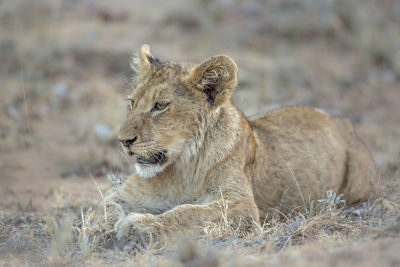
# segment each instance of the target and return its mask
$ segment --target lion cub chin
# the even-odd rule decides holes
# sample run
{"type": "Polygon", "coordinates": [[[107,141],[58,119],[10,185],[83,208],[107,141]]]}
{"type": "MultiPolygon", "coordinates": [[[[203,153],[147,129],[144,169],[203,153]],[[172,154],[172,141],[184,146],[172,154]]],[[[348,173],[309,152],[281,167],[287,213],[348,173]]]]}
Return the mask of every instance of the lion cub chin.
{"type": "Polygon", "coordinates": [[[159,173],[163,171],[165,168],[165,166],[155,165],[147,165],[136,163],[135,163],[134,167],[135,165],[136,172],[140,177],[145,178],[151,178],[155,176],[159,173]]]}
{"type": "Polygon", "coordinates": [[[201,234],[207,226],[229,225],[235,234],[242,236],[257,231],[259,223],[271,218],[273,213],[286,214],[306,211],[311,203],[323,198],[329,189],[343,195],[348,204],[365,200],[376,190],[375,170],[373,161],[367,149],[357,136],[349,120],[332,116],[320,110],[308,107],[289,107],[276,110],[261,116],[246,118],[230,101],[231,94],[237,85],[237,66],[230,57],[222,55],[214,56],[196,65],[161,61],[152,55],[148,45],[143,45],[132,61],[132,67],[135,71],[133,92],[128,96],[128,112],[125,120],[121,125],[118,137],[125,152],[136,160],[136,174],[132,175],[117,189],[107,195],[95,218],[94,236],[110,229],[120,241],[139,243],[144,246],[150,242],[159,244],[183,234],[201,234]]]}

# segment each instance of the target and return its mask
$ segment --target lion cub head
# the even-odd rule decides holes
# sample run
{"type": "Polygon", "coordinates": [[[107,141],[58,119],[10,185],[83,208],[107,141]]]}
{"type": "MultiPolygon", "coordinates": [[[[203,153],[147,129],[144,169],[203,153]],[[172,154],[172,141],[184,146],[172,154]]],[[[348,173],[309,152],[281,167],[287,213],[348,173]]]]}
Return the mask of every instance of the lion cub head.
{"type": "Polygon", "coordinates": [[[121,125],[118,138],[122,145],[125,152],[136,159],[135,167],[139,176],[147,178],[152,177],[159,173],[164,171],[166,167],[180,160],[187,160],[198,152],[206,133],[206,128],[219,111],[230,102],[230,97],[237,84],[237,67],[230,57],[220,55],[212,57],[197,65],[192,65],[169,62],[162,62],[152,56],[148,45],[143,45],[137,55],[133,60],[132,66],[135,72],[133,92],[128,96],[129,104],[126,120],[121,125]]]}

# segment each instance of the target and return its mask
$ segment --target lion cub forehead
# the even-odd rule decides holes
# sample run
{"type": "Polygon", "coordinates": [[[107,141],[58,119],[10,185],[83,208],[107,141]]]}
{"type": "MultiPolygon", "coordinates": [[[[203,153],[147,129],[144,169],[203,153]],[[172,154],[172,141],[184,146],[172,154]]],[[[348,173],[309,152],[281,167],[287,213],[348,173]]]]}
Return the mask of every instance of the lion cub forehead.
{"type": "Polygon", "coordinates": [[[154,99],[171,97],[175,88],[183,83],[186,79],[189,73],[190,69],[190,65],[183,63],[164,63],[149,73],[139,81],[137,83],[136,87],[133,91],[130,96],[133,99],[138,100],[144,98],[150,98],[154,99]]]}
{"type": "Polygon", "coordinates": [[[171,97],[172,93],[170,89],[171,86],[167,82],[163,82],[163,83],[156,84],[147,86],[145,86],[138,88],[133,92],[132,97],[135,101],[136,102],[142,102],[142,101],[146,102],[154,100],[165,100],[171,97]]]}

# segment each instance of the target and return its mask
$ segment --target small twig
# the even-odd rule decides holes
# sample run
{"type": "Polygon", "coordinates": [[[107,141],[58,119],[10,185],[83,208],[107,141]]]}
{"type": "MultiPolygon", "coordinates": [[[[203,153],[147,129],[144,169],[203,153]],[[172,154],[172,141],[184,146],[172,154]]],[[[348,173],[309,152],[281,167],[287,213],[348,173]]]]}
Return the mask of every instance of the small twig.
{"type": "Polygon", "coordinates": [[[287,246],[290,240],[291,240],[291,236],[288,236],[288,237],[282,247],[278,252],[277,255],[280,256],[281,254],[287,246]]]}
{"type": "Polygon", "coordinates": [[[100,194],[102,199],[104,211],[105,221],[106,225],[107,223],[107,213],[105,199],[103,194],[98,184],[95,180],[91,174],[89,174],[89,175],[96,186],[96,187],[100,194]]]}
{"type": "Polygon", "coordinates": [[[285,164],[289,170],[296,184],[298,190],[302,199],[304,207],[304,210],[307,211],[306,203],[300,187],[296,177],[293,172],[289,165],[288,166],[287,160],[286,162],[278,152],[278,154],[279,156],[285,164]]]}
{"type": "Polygon", "coordinates": [[[307,224],[304,225],[304,228],[306,229],[300,230],[300,226],[298,231],[304,234],[305,231],[307,231],[307,229],[315,225],[320,224],[328,224],[338,226],[344,228],[360,229],[361,230],[368,231],[372,229],[364,227],[350,224],[343,224],[335,222],[331,220],[314,220],[316,221],[312,221],[307,224]]]}
{"type": "Polygon", "coordinates": [[[30,210],[32,206],[32,199],[31,197],[28,203],[22,211],[18,213],[16,217],[13,218],[13,222],[12,222],[13,224],[17,223],[20,218],[26,213],[26,210],[27,212],[29,208],[30,210]]]}

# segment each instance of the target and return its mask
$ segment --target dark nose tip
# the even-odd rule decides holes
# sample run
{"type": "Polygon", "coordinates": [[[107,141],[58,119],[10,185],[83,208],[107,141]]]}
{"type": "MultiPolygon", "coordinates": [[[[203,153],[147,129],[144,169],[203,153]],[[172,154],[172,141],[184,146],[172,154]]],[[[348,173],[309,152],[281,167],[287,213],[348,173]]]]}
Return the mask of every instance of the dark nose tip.
{"type": "Polygon", "coordinates": [[[132,145],[132,144],[136,142],[137,138],[137,136],[135,136],[135,137],[131,139],[127,139],[121,140],[120,141],[124,146],[128,147],[132,145]]]}

